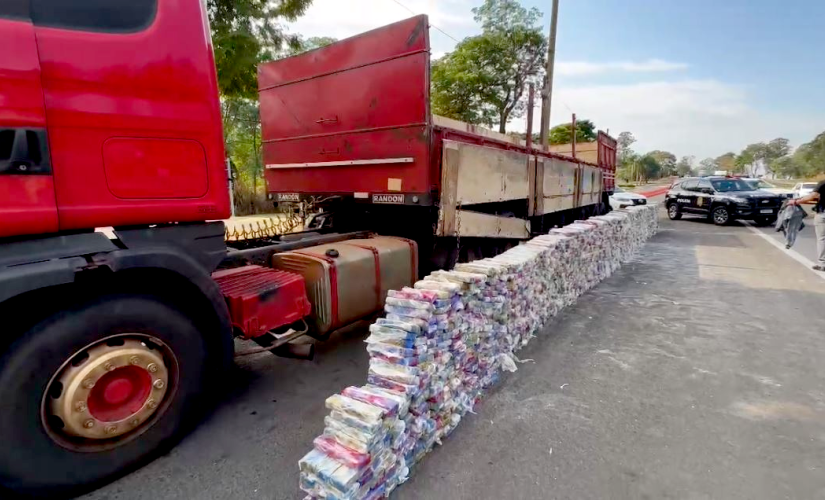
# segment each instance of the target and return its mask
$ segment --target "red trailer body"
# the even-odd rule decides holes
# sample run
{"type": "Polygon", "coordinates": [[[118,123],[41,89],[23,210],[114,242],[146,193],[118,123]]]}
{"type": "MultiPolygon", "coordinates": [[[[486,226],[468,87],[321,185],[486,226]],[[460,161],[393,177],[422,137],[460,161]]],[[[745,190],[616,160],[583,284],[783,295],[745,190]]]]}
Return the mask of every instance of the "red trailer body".
{"type": "MultiPolygon", "coordinates": [[[[467,126],[464,130],[439,125],[430,112],[429,55],[428,21],[426,16],[417,16],[299,55],[258,66],[264,156],[267,186],[277,201],[288,201],[335,196],[379,203],[388,200],[408,204],[437,205],[441,186],[441,152],[444,139],[548,157],[571,159],[559,155],[528,150],[524,142],[478,127],[467,126]]],[[[615,141],[605,134],[600,134],[599,162],[611,189],[615,162],[615,141]]]]}
{"type": "Polygon", "coordinates": [[[420,16],[291,58],[261,65],[258,72],[260,94],[264,160],[266,164],[266,178],[271,190],[305,195],[328,194],[380,193],[389,191],[392,183],[405,193],[426,196],[434,186],[430,165],[429,60],[428,26],[426,17],[420,16]]]}
{"type": "Polygon", "coordinates": [[[615,178],[617,151],[617,140],[604,132],[599,131],[597,136],[598,150],[598,165],[601,169],[603,173],[603,183],[605,191],[612,193],[615,188],[615,178]]]}

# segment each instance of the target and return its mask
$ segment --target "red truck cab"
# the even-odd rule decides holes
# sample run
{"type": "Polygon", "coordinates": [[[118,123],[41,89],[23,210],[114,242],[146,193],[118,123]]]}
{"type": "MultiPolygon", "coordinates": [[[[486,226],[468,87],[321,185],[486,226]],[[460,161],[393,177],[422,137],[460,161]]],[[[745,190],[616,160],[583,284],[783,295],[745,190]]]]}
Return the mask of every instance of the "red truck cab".
{"type": "Polygon", "coordinates": [[[0,497],[7,498],[7,490],[43,497],[64,496],[129,470],[170,445],[198,412],[196,403],[233,356],[232,329],[224,298],[210,274],[226,254],[223,223],[205,222],[230,216],[217,81],[205,3],[198,0],[3,0],[0,4],[0,316],[4,317],[0,338],[0,397],[7,411],[0,413],[0,497]],[[114,227],[113,239],[94,229],[100,227],[114,227]]]}
{"type": "Polygon", "coordinates": [[[0,66],[0,237],[87,229],[102,226],[119,226],[227,218],[230,211],[226,179],[217,82],[205,10],[199,1],[115,0],[106,1],[12,0],[0,5],[0,46],[4,47],[0,66]]]}

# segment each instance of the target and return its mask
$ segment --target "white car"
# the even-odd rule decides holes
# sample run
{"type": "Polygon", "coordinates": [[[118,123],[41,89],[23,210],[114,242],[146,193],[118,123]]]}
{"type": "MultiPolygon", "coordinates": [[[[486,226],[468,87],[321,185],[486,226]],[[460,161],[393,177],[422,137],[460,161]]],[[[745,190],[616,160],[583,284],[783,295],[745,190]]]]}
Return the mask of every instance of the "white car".
{"type": "Polygon", "coordinates": [[[793,198],[799,198],[811,194],[817,185],[817,183],[809,182],[804,183],[799,183],[794,186],[793,191],[793,198]]]}
{"type": "Polygon", "coordinates": [[[612,209],[616,210],[622,208],[635,205],[647,205],[647,197],[637,193],[626,191],[616,186],[613,193],[609,198],[609,202],[612,209]]]}
{"type": "Polygon", "coordinates": [[[794,195],[794,191],[776,186],[762,179],[752,178],[741,178],[746,182],[755,190],[763,190],[788,198],[792,198],[794,195]]]}

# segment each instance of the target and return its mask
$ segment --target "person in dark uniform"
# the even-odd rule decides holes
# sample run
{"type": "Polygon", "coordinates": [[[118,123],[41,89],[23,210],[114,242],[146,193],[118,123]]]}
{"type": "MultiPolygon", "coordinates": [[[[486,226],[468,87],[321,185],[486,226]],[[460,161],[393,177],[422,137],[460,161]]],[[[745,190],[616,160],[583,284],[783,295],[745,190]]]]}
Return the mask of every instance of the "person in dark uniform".
{"type": "Polygon", "coordinates": [[[814,270],[821,271],[825,271],[825,180],[819,182],[811,194],[791,201],[792,204],[816,203],[814,209],[815,214],[814,219],[814,223],[817,242],[817,253],[818,261],[813,267],[814,270]]]}

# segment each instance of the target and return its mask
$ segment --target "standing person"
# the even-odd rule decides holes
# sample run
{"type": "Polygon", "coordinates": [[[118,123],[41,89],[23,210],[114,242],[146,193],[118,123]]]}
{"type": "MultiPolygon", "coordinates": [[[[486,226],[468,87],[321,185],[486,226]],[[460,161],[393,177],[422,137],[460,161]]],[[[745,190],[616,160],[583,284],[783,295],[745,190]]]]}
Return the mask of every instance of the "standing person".
{"type": "Polygon", "coordinates": [[[817,242],[817,251],[818,261],[813,267],[814,270],[821,271],[825,271],[825,180],[819,182],[811,194],[791,201],[791,203],[796,204],[815,202],[814,212],[816,212],[814,218],[814,223],[817,242]]]}

